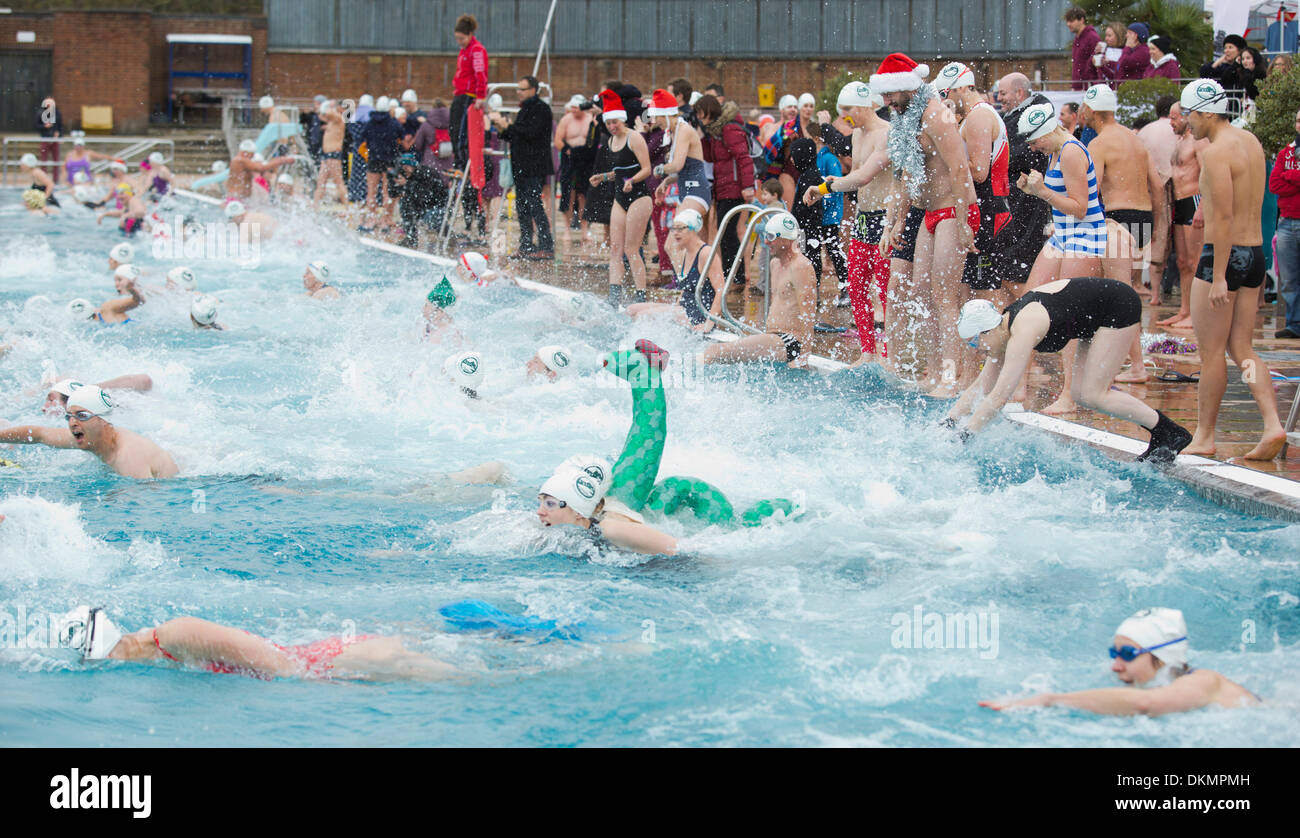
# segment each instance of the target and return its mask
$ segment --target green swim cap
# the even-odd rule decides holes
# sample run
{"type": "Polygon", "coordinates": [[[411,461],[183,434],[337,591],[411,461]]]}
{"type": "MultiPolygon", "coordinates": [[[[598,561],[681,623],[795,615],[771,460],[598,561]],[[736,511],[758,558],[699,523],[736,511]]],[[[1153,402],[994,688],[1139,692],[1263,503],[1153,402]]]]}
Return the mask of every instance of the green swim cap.
{"type": "Polygon", "coordinates": [[[427,300],[444,309],[455,303],[456,299],[455,293],[448,279],[444,276],[440,281],[427,296],[427,300]]]}

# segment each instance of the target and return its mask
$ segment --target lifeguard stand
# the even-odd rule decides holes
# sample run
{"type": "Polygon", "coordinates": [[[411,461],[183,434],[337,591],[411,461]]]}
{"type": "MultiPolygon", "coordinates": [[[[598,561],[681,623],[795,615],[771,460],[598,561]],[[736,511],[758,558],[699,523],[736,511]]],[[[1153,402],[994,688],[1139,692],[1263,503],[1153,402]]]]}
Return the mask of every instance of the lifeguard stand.
{"type": "Polygon", "coordinates": [[[252,37],[248,36],[211,34],[168,34],[166,38],[168,51],[168,90],[167,115],[172,120],[176,92],[204,93],[217,96],[234,93],[252,97],[251,68],[252,37]],[[209,68],[209,51],[212,46],[242,46],[242,71],[214,71],[209,68]],[[195,47],[202,50],[202,70],[175,70],[175,52],[178,47],[195,47]],[[210,86],[209,81],[240,81],[243,85],[238,87],[224,85],[210,86]],[[198,85],[176,85],[176,79],[197,79],[202,82],[198,85]]]}

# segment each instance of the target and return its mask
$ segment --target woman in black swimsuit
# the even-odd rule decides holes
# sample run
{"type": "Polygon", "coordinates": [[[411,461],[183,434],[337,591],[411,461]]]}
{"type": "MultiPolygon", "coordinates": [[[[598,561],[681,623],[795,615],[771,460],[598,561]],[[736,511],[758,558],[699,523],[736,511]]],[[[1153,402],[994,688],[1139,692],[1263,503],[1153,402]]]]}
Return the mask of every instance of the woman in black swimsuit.
{"type": "Polygon", "coordinates": [[[957,326],[960,336],[989,352],[979,379],[959,397],[943,422],[955,430],[958,419],[970,415],[960,434],[964,440],[981,429],[1002,409],[1028,368],[1033,352],[1058,352],[1074,339],[1079,342],[1073,370],[1072,397],[1081,405],[1139,425],[1151,432],[1151,442],[1138,461],[1170,462],[1192,440],[1189,432],[1129,393],[1109,388],[1125,359],[1132,340],[1140,332],[1141,298],[1127,283],[1095,277],[1056,280],[1027,293],[1000,314],[988,300],[972,300],[963,307],[957,326]]]}
{"type": "Polygon", "coordinates": [[[617,307],[623,300],[622,280],[625,254],[629,262],[635,286],[632,302],[646,302],[646,268],[640,252],[653,208],[651,194],[645,182],[651,175],[649,152],[644,138],[626,125],[627,112],[617,94],[609,90],[601,92],[603,107],[602,118],[611,135],[602,161],[611,168],[593,174],[590,180],[592,186],[605,182],[615,182],[614,204],[610,217],[610,252],[609,256],[610,302],[617,307]]]}
{"type": "Polygon", "coordinates": [[[628,306],[627,313],[632,318],[655,314],[670,314],[678,322],[700,332],[708,332],[715,326],[706,313],[706,309],[716,317],[720,315],[721,297],[720,292],[724,283],[721,258],[715,258],[709,266],[707,278],[701,275],[705,263],[709,261],[710,247],[701,237],[703,219],[696,210],[678,208],[670,229],[676,252],[675,257],[680,263],[675,272],[678,287],[682,293],[677,303],[639,303],[628,306]],[[700,295],[704,310],[696,303],[696,287],[703,282],[700,295]]]}

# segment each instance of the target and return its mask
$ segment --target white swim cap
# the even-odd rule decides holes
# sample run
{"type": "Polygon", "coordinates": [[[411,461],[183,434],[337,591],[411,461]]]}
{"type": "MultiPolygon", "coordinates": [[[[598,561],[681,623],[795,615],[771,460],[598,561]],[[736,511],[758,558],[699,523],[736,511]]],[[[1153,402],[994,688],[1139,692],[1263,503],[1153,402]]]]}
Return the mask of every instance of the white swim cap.
{"type": "Polygon", "coordinates": [[[81,606],[57,619],[56,626],[56,635],[52,640],[52,646],[77,650],[86,659],[100,660],[107,657],[123,636],[122,632],[107,617],[102,609],[81,606]]]}
{"type": "Polygon", "coordinates": [[[138,280],[141,275],[140,269],[132,263],[125,263],[119,265],[114,272],[114,277],[133,282],[138,280]]]}
{"type": "Polygon", "coordinates": [[[194,320],[201,325],[208,326],[213,324],[216,320],[218,299],[210,295],[203,295],[194,299],[191,306],[191,315],[194,320]]]}
{"type": "Polygon", "coordinates": [[[366,106],[373,107],[375,104],[375,99],[369,94],[363,94],[358,101],[358,106],[366,106]]]}
{"type": "Polygon", "coordinates": [[[86,172],[78,170],[78,171],[74,173],[74,183],[82,184],[89,183],[90,179],[86,172]]]}
{"type": "Polygon", "coordinates": [[[407,116],[408,114],[405,108],[401,107],[397,107],[393,112],[393,117],[400,119],[407,116]]]}
{"type": "Polygon", "coordinates": [[[214,173],[220,173],[226,171],[228,167],[227,161],[222,160],[215,160],[211,166],[211,171],[214,173]]]}
{"type": "Polygon", "coordinates": [[[70,316],[82,319],[87,318],[94,309],[93,305],[87,300],[83,298],[76,298],[68,303],[67,310],[70,316]]]}
{"type": "Polygon", "coordinates": [[[1087,106],[1094,111],[1103,112],[1114,112],[1117,107],[1117,97],[1115,91],[1105,84],[1097,84],[1088,88],[1084,95],[1082,104],[1087,106]]]}
{"type": "Polygon", "coordinates": [[[677,211],[674,215],[672,223],[674,225],[680,224],[685,227],[693,231],[700,231],[703,226],[703,220],[698,211],[690,208],[686,208],[677,211]]]}
{"type": "Polygon", "coordinates": [[[149,155],[149,162],[153,165],[162,165],[165,161],[164,155],[160,152],[154,152],[149,155]]]}
{"type": "Polygon", "coordinates": [[[788,107],[793,107],[797,108],[799,104],[798,99],[794,96],[790,94],[783,95],[779,102],[779,109],[783,110],[788,107]]]}
{"type": "Polygon", "coordinates": [[[574,456],[562,463],[556,471],[539,489],[539,494],[548,495],[562,501],[582,517],[590,518],[612,484],[612,470],[607,461],[595,454],[574,456]]]}
{"type": "Polygon", "coordinates": [[[66,397],[70,397],[72,393],[84,386],[82,382],[69,378],[60,380],[49,387],[50,391],[58,393],[66,397]]]}
{"type": "Polygon", "coordinates": [[[391,105],[389,97],[385,96],[380,96],[374,106],[376,110],[383,111],[388,111],[391,105]]]}
{"type": "Polygon", "coordinates": [[[816,105],[816,98],[810,93],[806,92],[801,94],[797,101],[798,106],[802,107],[806,105],[816,105]]]}
{"type": "Polygon", "coordinates": [[[67,408],[70,413],[74,407],[86,410],[98,416],[105,416],[110,414],[114,407],[114,402],[101,388],[92,384],[87,384],[74,390],[68,397],[67,408]]]}
{"type": "Polygon", "coordinates": [[[461,387],[476,393],[484,378],[483,362],[479,353],[470,351],[448,357],[444,362],[443,367],[444,374],[461,387]]]}
{"type": "Polygon", "coordinates": [[[858,81],[854,81],[844,85],[837,98],[837,107],[841,108],[856,107],[864,107],[876,110],[884,106],[884,99],[878,94],[873,94],[868,83],[858,81]]]}
{"type": "Polygon", "coordinates": [[[941,92],[957,88],[969,86],[974,87],[975,79],[972,69],[960,62],[951,62],[943,67],[936,78],[934,85],[937,91],[941,92]]]}
{"type": "Polygon", "coordinates": [[[255,141],[251,139],[245,139],[239,143],[239,151],[242,153],[257,153],[257,146],[255,141]]]}
{"type": "Polygon", "coordinates": [[[260,110],[274,107],[274,101],[272,97],[268,95],[264,95],[259,100],[258,106],[260,110]]]}
{"type": "Polygon", "coordinates": [[[780,212],[772,215],[765,224],[764,231],[770,237],[796,240],[799,232],[799,226],[793,215],[788,212],[780,212]]]}
{"type": "Polygon", "coordinates": [[[294,181],[292,176],[287,172],[281,174],[277,179],[277,183],[283,185],[293,185],[294,181]]]}
{"type": "Polygon", "coordinates": [[[124,161],[114,160],[109,163],[109,169],[112,171],[127,172],[128,168],[124,161]]]}
{"type": "Polygon", "coordinates": [[[1166,643],[1171,643],[1150,653],[1168,665],[1176,667],[1186,665],[1188,658],[1189,644],[1187,640],[1187,628],[1181,610],[1162,607],[1141,610],[1121,623],[1114,635],[1128,637],[1146,649],[1166,643]]]}
{"type": "Polygon", "coordinates": [[[73,141],[74,147],[85,147],[85,139],[81,136],[76,136],[73,141]]]}
{"type": "Polygon", "coordinates": [[[488,269],[488,263],[486,258],[480,253],[471,251],[463,253],[459,260],[461,264],[475,281],[481,282],[488,269]]]}
{"type": "Polygon", "coordinates": [[[400,100],[402,103],[411,102],[418,102],[418,98],[415,91],[412,89],[407,89],[402,95],[400,100]]]}
{"type": "Polygon", "coordinates": [[[1189,83],[1184,87],[1180,96],[1180,105],[1182,110],[1186,112],[1196,111],[1214,114],[1226,114],[1228,95],[1219,82],[1213,79],[1199,78],[1189,83]]]}
{"type": "Polygon", "coordinates": [[[1053,106],[1049,103],[1030,105],[1020,117],[1017,124],[1018,133],[1028,141],[1036,140],[1054,131],[1059,125],[1053,106]]]}
{"type": "Polygon", "coordinates": [[[322,282],[327,282],[330,276],[330,270],[326,262],[322,260],[315,260],[308,264],[306,270],[310,272],[315,278],[322,282]]]}
{"type": "Polygon", "coordinates": [[[566,105],[566,107],[573,108],[579,108],[587,101],[581,94],[574,94],[566,105]]]}
{"type": "Polygon", "coordinates": [[[226,206],[224,211],[227,218],[231,219],[239,217],[246,213],[246,209],[242,202],[238,201],[231,201],[226,206]]]}
{"type": "Polygon", "coordinates": [[[252,159],[256,162],[261,163],[267,162],[265,157],[262,153],[258,152],[254,154],[252,159]]]}
{"type": "Polygon", "coordinates": [[[693,91],[689,99],[689,105],[694,106],[703,95],[700,91],[693,91]]]}
{"type": "Polygon", "coordinates": [[[964,341],[995,328],[1001,323],[1002,315],[990,301],[981,299],[974,299],[964,304],[960,312],[957,324],[958,334],[964,341]]]}
{"type": "Polygon", "coordinates": [[[132,245],[123,241],[111,248],[108,256],[115,261],[123,264],[132,262],[134,257],[134,249],[132,245]]]}
{"type": "Polygon", "coordinates": [[[168,279],[180,285],[187,290],[193,290],[196,286],[196,278],[193,272],[189,267],[183,266],[178,266],[170,270],[167,275],[168,279]]]}
{"type": "Polygon", "coordinates": [[[573,353],[566,348],[558,345],[549,345],[538,348],[537,357],[548,370],[558,375],[563,375],[571,370],[573,362],[573,353]]]}
{"type": "Polygon", "coordinates": [[[21,165],[34,168],[38,166],[38,159],[33,153],[25,153],[20,158],[21,165]]]}
{"type": "Polygon", "coordinates": [[[503,107],[504,103],[503,99],[499,93],[493,93],[488,97],[487,102],[488,108],[492,111],[498,111],[503,107]]]}

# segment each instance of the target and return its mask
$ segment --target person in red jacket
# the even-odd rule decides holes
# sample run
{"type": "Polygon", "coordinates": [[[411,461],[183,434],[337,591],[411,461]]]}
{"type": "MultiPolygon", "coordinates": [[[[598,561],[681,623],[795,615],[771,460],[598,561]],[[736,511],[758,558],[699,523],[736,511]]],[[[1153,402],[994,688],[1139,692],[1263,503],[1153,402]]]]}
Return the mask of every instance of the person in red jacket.
{"type": "MultiPolygon", "coordinates": [[[[749,149],[749,135],[739,117],[739,109],[735,102],[730,101],[723,106],[714,96],[705,95],[696,102],[694,110],[704,128],[702,142],[705,161],[713,164],[713,195],[715,210],[719,221],[729,211],[743,202],[753,202],[755,190],[755,171],[749,149]]],[[[746,213],[738,213],[728,224],[721,242],[721,252],[724,271],[729,271],[741,247],[736,229],[746,213]]],[[[743,259],[732,286],[741,287],[745,282],[743,259]]]]}
{"type": "Polygon", "coordinates": [[[1300,140],[1300,113],[1296,114],[1295,125],[1297,139],[1283,148],[1278,154],[1269,179],[1269,190],[1277,195],[1280,215],[1276,231],[1277,266],[1279,278],[1279,295],[1285,303],[1285,327],[1274,334],[1277,339],[1300,339],[1300,161],[1296,155],[1297,144],[1300,140]]]}
{"type": "Polygon", "coordinates": [[[1095,28],[1087,23],[1085,11],[1076,6],[1067,10],[1064,17],[1067,27],[1075,37],[1072,43],[1072,90],[1084,90],[1101,77],[1091,59],[1101,39],[1095,28]]]}
{"type": "Polygon", "coordinates": [[[1171,51],[1172,43],[1168,37],[1163,35],[1151,36],[1147,43],[1150,56],[1150,63],[1145,72],[1145,78],[1160,76],[1176,81],[1181,77],[1181,69],[1178,61],[1171,51]]]}
{"type": "Polygon", "coordinates": [[[468,161],[468,137],[466,133],[466,120],[468,107],[481,107],[487,96],[488,72],[488,55],[486,49],[473,35],[478,25],[475,16],[465,14],[458,18],[454,28],[454,36],[460,48],[456,72],[453,78],[453,99],[450,110],[450,130],[454,151],[456,168],[463,169],[468,161]]]}

